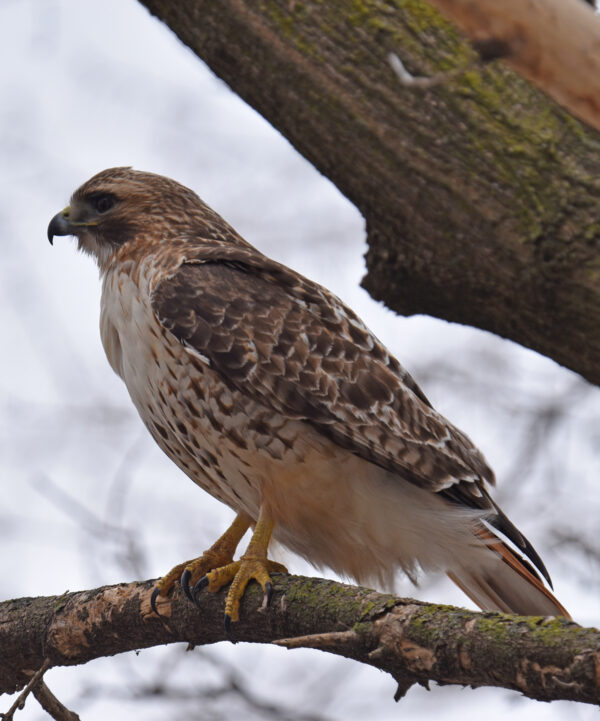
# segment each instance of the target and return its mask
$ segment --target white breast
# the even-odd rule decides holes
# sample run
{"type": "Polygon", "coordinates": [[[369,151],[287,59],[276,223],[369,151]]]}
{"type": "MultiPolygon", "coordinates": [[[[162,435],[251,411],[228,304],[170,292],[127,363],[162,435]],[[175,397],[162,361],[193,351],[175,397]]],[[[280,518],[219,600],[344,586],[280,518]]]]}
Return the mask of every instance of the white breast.
{"type": "Polygon", "coordinates": [[[151,372],[152,340],[157,341],[159,325],[152,311],[150,303],[148,279],[141,273],[142,282],[138,285],[134,281],[127,269],[121,271],[113,270],[108,271],[104,278],[101,301],[100,330],[103,346],[111,367],[125,382],[134,402],[146,393],[148,373],[151,372]]]}
{"type": "Polygon", "coordinates": [[[234,427],[247,414],[231,398],[232,392],[209,367],[208,360],[199,354],[192,354],[159,323],[151,307],[149,278],[140,271],[137,284],[126,269],[108,271],[104,279],[101,305],[100,328],[103,345],[111,366],[125,383],[133,402],[146,426],[162,450],[194,481],[212,495],[237,510],[244,510],[256,518],[260,502],[260,484],[257,478],[247,478],[246,470],[227,448],[229,437],[224,438],[228,426],[234,427]],[[224,407],[231,408],[230,416],[219,418],[222,428],[215,426],[215,419],[224,407]]]}

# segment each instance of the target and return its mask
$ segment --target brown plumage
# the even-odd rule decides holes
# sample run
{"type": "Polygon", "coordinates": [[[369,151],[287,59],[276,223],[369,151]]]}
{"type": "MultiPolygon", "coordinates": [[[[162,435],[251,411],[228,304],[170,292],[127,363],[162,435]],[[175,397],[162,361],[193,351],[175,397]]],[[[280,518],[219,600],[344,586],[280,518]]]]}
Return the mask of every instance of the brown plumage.
{"type": "MultiPolygon", "coordinates": [[[[414,578],[419,567],[443,570],[481,607],[530,614],[565,614],[565,610],[541,582],[539,572],[549,580],[543,564],[531,545],[489,498],[487,487],[495,481],[491,470],[468,438],[434,410],[416,383],[348,307],[326,289],[260,254],[188,189],[164,177],[120,167],[100,172],[75,192],[70,207],[51,221],[48,236],[76,234],[80,249],[96,257],[103,277],[101,336],[111,366],[122,377],[143,420],[160,447],[196,483],[238,512],[236,531],[219,548],[219,560],[231,566],[227,581],[239,572],[231,563],[233,551],[248,524],[258,522],[251,546],[241,563],[260,562],[267,571],[248,575],[268,586],[266,549],[271,535],[318,566],[326,565],[361,582],[374,581],[389,586],[398,567],[414,578]],[[495,536],[499,530],[511,544],[495,536]]],[[[202,564],[181,564],[194,582],[214,566],[204,556],[202,564]]],[[[174,581],[170,573],[158,588],[164,594],[174,581]]],[[[225,579],[208,573],[212,590],[225,579]]]]}

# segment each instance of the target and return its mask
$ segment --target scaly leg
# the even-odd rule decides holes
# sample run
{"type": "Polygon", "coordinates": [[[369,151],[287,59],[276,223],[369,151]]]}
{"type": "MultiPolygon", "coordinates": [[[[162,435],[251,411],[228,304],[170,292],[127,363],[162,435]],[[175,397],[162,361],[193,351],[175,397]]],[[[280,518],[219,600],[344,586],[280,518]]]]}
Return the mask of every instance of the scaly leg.
{"type": "Polygon", "coordinates": [[[183,589],[189,599],[194,600],[190,591],[190,582],[194,584],[211,570],[222,566],[231,563],[236,549],[241,539],[251,524],[252,520],[246,513],[238,513],[232,524],[225,532],[201,557],[187,561],[176,566],[158,582],[152,593],[151,600],[151,607],[157,615],[156,600],[158,596],[166,596],[179,579],[183,589]]]}
{"type": "Polygon", "coordinates": [[[231,587],[226,598],[225,607],[225,627],[230,632],[231,623],[239,621],[239,606],[246,587],[250,580],[256,580],[261,586],[267,597],[267,604],[272,593],[272,584],[269,573],[274,572],[288,573],[283,565],[267,559],[267,550],[275,524],[263,505],[260,510],[259,517],[247,550],[240,560],[212,570],[203,577],[196,585],[193,590],[194,595],[206,585],[211,592],[217,591],[231,581],[231,587]]]}

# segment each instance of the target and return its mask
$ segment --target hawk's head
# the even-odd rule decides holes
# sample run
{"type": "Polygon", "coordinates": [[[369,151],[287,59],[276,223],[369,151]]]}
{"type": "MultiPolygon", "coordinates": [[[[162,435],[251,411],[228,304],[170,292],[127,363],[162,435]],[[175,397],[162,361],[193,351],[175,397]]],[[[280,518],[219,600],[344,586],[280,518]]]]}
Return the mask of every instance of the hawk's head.
{"type": "Polygon", "coordinates": [[[194,192],[169,178],[124,167],[118,167],[102,171],[83,184],[73,195],[69,206],[54,216],[48,227],[48,237],[51,243],[56,235],[77,235],[79,249],[95,257],[101,269],[105,269],[110,261],[121,248],[143,233],[151,233],[153,237],[168,241],[175,236],[186,237],[197,228],[198,222],[206,224],[206,214],[211,212],[194,192]]]}

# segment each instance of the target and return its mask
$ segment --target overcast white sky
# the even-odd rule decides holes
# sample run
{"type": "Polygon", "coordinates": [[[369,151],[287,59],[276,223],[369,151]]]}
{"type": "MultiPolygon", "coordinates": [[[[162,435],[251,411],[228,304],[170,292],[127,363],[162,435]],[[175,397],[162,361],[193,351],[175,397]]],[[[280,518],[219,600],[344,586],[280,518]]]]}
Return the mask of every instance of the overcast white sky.
{"type": "MultiPolygon", "coordinates": [[[[46,225],[80,183],[106,166],[125,165],[166,174],[192,187],[258,248],[330,287],[351,305],[422,383],[433,403],[478,443],[498,473],[498,496],[517,525],[533,540],[554,577],[557,594],[581,624],[600,623],[598,563],[569,546],[558,547],[553,528],[572,529],[590,544],[598,537],[600,446],[600,393],[547,359],[481,332],[427,318],[399,318],[370,299],[358,286],[364,271],[364,225],[359,213],[272,128],[238,98],[135,0],[0,0],[0,323],[3,330],[0,382],[1,573],[3,597],[56,594],[120,581],[159,576],[180,560],[196,555],[227,525],[232,513],[200,491],[159,452],[135,415],[123,385],[108,367],[98,336],[99,277],[91,259],[78,255],[71,240],[58,238],[53,249],[46,240],[46,225]],[[535,443],[540,450],[531,465],[523,461],[535,443]],[[140,556],[121,558],[127,542],[140,556]],[[533,410],[542,405],[547,413],[535,424],[533,410]]],[[[479,719],[484,708],[487,719],[591,719],[592,709],[565,704],[540,705],[499,690],[413,689],[399,706],[393,703],[394,682],[379,672],[313,652],[222,644],[198,655],[197,667],[182,661],[180,686],[191,687],[216,675],[209,659],[226,659],[261,698],[276,699],[306,713],[319,710],[329,719],[479,719]]],[[[47,674],[48,685],[87,720],[176,717],[168,702],[129,702],[118,689],[159,675],[183,650],[162,648],[47,674]],[[112,699],[80,698],[85,689],[94,684],[113,684],[112,699]]],[[[448,582],[427,580],[419,591],[401,583],[401,593],[468,606],[467,600],[448,582]]],[[[24,720],[44,718],[32,699],[18,717],[24,720]]],[[[291,571],[314,573],[303,562],[287,557],[291,571]]],[[[199,709],[191,706],[177,712],[194,719],[199,709]]],[[[0,711],[6,711],[11,701],[0,697],[0,711]]]]}

